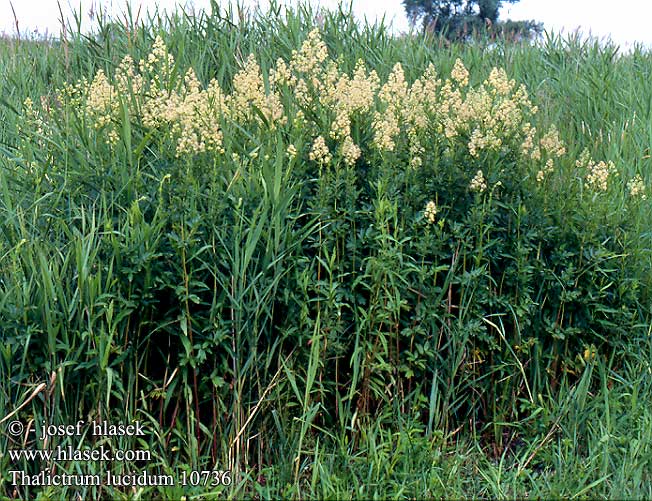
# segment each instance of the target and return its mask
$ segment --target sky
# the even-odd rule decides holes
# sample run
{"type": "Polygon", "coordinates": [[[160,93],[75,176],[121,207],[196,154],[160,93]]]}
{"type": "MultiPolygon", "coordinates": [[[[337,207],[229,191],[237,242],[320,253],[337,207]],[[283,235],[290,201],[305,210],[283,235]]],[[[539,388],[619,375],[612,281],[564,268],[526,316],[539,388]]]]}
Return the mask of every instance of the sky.
{"type": "MultiPolygon", "coordinates": [[[[624,49],[638,42],[652,49],[652,30],[649,25],[649,16],[652,12],[650,0],[568,0],[522,0],[515,4],[505,4],[499,18],[517,20],[533,19],[544,23],[544,28],[559,33],[570,33],[579,29],[582,34],[590,34],[602,39],[609,38],[624,49]]],[[[22,35],[36,31],[41,34],[47,33],[57,35],[60,31],[60,13],[57,0],[0,0],[0,33],[11,35],[16,34],[15,19],[18,18],[18,27],[22,35]]],[[[106,11],[118,14],[125,9],[127,3],[131,4],[133,12],[137,12],[139,7],[144,11],[158,5],[160,9],[172,9],[176,3],[197,8],[209,8],[210,0],[59,0],[65,16],[69,16],[72,11],[71,4],[78,11],[80,7],[85,16],[100,3],[106,11]]],[[[393,31],[399,33],[410,29],[400,0],[353,0],[353,13],[360,19],[365,18],[372,22],[383,17],[392,23],[393,31]]],[[[338,0],[310,0],[311,4],[331,8],[338,6],[338,0]]],[[[253,0],[241,0],[246,5],[267,4],[253,0]]],[[[281,3],[293,4],[297,0],[281,0],[281,3]]],[[[92,25],[87,19],[86,26],[92,25]]]]}

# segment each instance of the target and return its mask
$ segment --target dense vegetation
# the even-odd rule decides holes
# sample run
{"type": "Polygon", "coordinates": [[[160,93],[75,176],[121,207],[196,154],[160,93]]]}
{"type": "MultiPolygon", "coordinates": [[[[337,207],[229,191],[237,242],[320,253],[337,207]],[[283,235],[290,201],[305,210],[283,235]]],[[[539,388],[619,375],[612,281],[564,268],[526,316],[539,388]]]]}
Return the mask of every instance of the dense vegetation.
{"type": "MultiPolygon", "coordinates": [[[[404,0],[402,2],[409,20],[415,28],[418,24],[426,31],[440,35],[450,40],[461,41],[465,40],[470,41],[482,33],[482,37],[518,38],[532,39],[538,37],[543,31],[543,24],[532,20],[526,21],[498,20],[503,0],[404,0]]],[[[507,3],[516,3],[521,0],[504,0],[507,3]]]]}
{"type": "Polygon", "coordinates": [[[0,493],[11,498],[177,498],[185,496],[370,498],[492,496],[577,496],[652,497],[651,258],[649,181],[652,111],[650,54],[639,49],[623,56],[612,46],[551,37],[539,46],[500,43],[452,45],[428,36],[391,37],[383,26],[357,26],[345,12],[315,14],[308,9],[231,17],[215,7],[213,14],[154,16],[145,21],[101,22],[92,37],[71,30],[60,42],[5,40],[0,46],[1,144],[0,169],[0,405],[30,429],[104,419],[111,423],[142,422],[145,437],[53,437],[46,445],[33,435],[15,436],[0,424],[0,493]],[[174,476],[175,486],[11,486],[11,469],[37,473],[45,468],[70,473],[140,473],[174,476]],[[56,447],[151,450],[150,460],[36,462],[9,458],[8,449],[56,447]],[[231,470],[230,486],[178,486],[182,473],[197,470],[231,470]]]}

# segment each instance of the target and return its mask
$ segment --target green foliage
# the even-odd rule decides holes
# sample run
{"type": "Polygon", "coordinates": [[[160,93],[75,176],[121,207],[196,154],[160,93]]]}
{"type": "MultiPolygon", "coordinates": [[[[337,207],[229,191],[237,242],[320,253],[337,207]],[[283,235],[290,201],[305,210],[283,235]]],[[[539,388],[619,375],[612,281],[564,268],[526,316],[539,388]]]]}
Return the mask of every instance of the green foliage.
{"type": "MultiPolygon", "coordinates": [[[[437,34],[441,34],[451,40],[463,40],[474,34],[486,33],[490,35],[510,39],[531,39],[542,33],[542,24],[534,21],[508,21],[502,22],[498,20],[500,8],[504,0],[402,0],[405,11],[413,26],[420,20],[424,29],[437,34]]],[[[506,0],[506,3],[515,3],[520,0],[506,0]]]]}
{"type": "MultiPolygon", "coordinates": [[[[114,449],[148,449],[154,459],[113,464],[114,473],[143,472],[174,475],[194,469],[232,469],[233,486],[215,488],[211,495],[317,498],[650,496],[650,313],[652,278],[649,199],[631,193],[629,182],[638,178],[649,192],[651,103],[643,90],[652,69],[649,52],[620,56],[614,47],[551,37],[543,45],[441,46],[431,36],[391,38],[383,27],[357,26],[344,11],[316,14],[303,5],[295,11],[243,14],[237,24],[214,4],[213,13],[156,15],[139,22],[100,24],[94,38],[73,31],[59,42],[1,42],[0,268],[0,406],[36,426],[105,418],[112,423],[144,422],[148,436],[104,439],[114,449]],[[506,129],[499,148],[468,148],[476,124],[450,137],[436,127],[436,111],[416,134],[402,121],[391,151],[375,146],[376,115],[352,114],[350,136],[362,152],[349,164],[328,130],[337,113],[326,105],[301,106],[290,86],[277,89],[289,121],[272,125],[265,108],[253,106],[246,119],[220,116],[211,123],[223,133],[221,149],[178,153],[179,130],[173,124],[152,128],[142,118],[138,93],[121,94],[106,128],[99,127],[74,92],[66,100],[52,90],[104,72],[112,83],[124,55],[146,59],[159,35],[174,56],[166,93],[182,93],[186,71],[193,67],[203,88],[214,78],[226,94],[252,51],[271,90],[268,74],[280,58],[289,62],[318,21],[330,57],[351,77],[360,58],[385,83],[399,61],[410,86],[430,64],[446,79],[460,57],[469,71],[465,97],[498,67],[527,88],[539,110],[522,116],[541,132],[555,124],[568,152],[538,178],[545,161],[522,154],[523,128],[506,129]],[[594,158],[614,162],[617,173],[603,192],[587,180],[600,163],[583,157],[584,149],[594,158]],[[317,135],[324,137],[333,161],[321,163],[309,154],[317,135]]],[[[78,495],[73,488],[8,486],[10,468],[34,472],[51,465],[12,461],[0,453],[0,490],[5,496],[44,499],[78,495]]],[[[88,499],[206,495],[203,487],[146,487],[137,494],[126,488],[97,485],[81,492],[88,499]]],[[[38,439],[11,436],[1,423],[1,450],[44,447],[38,439]]],[[[100,469],[100,463],[71,461],[57,466],[88,474],[100,469]]],[[[61,437],[48,446],[79,446],[76,437],[61,437]]],[[[385,112],[391,105],[375,98],[373,111],[385,112]]],[[[101,440],[86,436],[83,446],[98,446],[101,440]]],[[[489,1],[482,12],[498,7],[489,1]]]]}

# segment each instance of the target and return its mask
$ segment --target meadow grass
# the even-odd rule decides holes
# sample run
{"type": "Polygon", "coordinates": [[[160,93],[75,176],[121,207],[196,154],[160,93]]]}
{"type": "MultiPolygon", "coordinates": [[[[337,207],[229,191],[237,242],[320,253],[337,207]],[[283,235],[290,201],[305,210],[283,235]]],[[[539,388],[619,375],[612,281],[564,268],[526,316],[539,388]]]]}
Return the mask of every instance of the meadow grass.
{"type": "Polygon", "coordinates": [[[378,498],[651,497],[652,403],[650,176],[652,134],[651,55],[640,49],[621,55],[615,46],[553,36],[536,45],[482,41],[460,45],[421,35],[391,36],[385,26],[356,25],[347,11],[315,12],[310,9],[226,12],[213,5],[213,14],[183,12],[99,21],[93,35],[81,34],[74,19],[62,39],[46,41],[7,39],[0,42],[0,337],[0,420],[0,494],[10,499],[290,498],[374,499],[378,498]],[[13,486],[10,470],[35,474],[49,467],[49,473],[171,475],[176,485],[13,486]],[[78,422],[142,423],[145,437],[61,436],[44,442],[27,432],[14,436],[6,426],[16,419],[38,435],[43,424],[66,425],[78,422]],[[149,451],[150,456],[121,462],[12,459],[9,450],[58,447],[149,451]],[[229,471],[228,477],[193,478],[192,470],[229,471]]]}

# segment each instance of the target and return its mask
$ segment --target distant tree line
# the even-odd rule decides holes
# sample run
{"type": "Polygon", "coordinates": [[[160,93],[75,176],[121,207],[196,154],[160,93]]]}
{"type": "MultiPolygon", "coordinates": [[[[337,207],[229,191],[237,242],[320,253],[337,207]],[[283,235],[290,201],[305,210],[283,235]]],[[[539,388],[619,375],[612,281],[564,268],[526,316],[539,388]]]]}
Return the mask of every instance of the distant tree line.
{"type": "Polygon", "coordinates": [[[499,13],[502,2],[515,3],[520,0],[403,0],[403,4],[411,24],[415,26],[420,22],[424,30],[442,35],[451,40],[465,40],[476,34],[489,34],[495,36],[513,39],[532,39],[542,32],[543,28],[542,24],[532,20],[524,21],[498,21],[499,13]]]}

